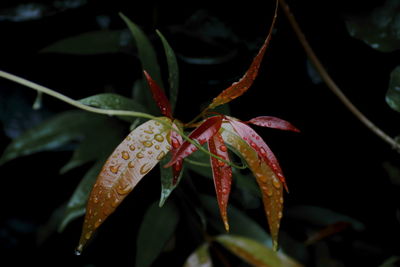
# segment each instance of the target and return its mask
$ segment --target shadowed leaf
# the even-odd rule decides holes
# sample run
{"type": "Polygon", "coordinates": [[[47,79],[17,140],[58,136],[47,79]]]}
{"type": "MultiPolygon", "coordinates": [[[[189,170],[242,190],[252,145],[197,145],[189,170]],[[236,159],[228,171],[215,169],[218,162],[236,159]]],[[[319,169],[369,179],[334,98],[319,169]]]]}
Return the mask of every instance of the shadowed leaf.
{"type": "Polygon", "coordinates": [[[234,133],[232,127],[225,122],[222,127],[222,136],[225,142],[239,153],[245,161],[254,175],[261,190],[265,212],[267,216],[271,235],[273,242],[273,248],[277,250],[278,242],[278,236],[283,207],[283,185],[269,166],[263,161],[259,160],[257,151],[247,144],[241,137],[234,133]]]}
{"type": "Polygon", "coordinates": [[[221,92],[217,97],[213,99],[212,103],[209,105],[209,109],[212,109],[218,106],[229,102],[245,93],[251,86],[256,78],[258,74],[259,69],[266,50],[270,41],[277,16],[278,2],[276,2],[276,6],[273,19],[267,36],[264,43],[260,49],[258,53],[253,60],[249,68],[244,75],[239,81],[234,83],[229,87],[221,92]]]}
{"type": "Polygon", "coordinates": [[[387,90],[385,101],[386,99],[387,104],[393,109],[399,112],[400,112],[400,66],[397,66],[391,73],[388,91],[387,90]]]}
{"type": "Polygon", "coordinates": [[[300,132],[299,130],[290,123],[284,120],[275,117],[267,116],[259,116],[248,121],[247,123],[250,123],[258,126],[271,128],[283,130],[298,132],[300,132]]]}
{"type": "MultiPolygon", "coordinates": [[[[78,252],[82,250],[88,240],[92,237],[93,233],[116,208],[122,201],[133,189],[142,178],[169,152],[170,148],[167,138],[167,134],[169,129],[159,122],[154,120],[150,120],[133,130],[118,147],[114,151],[108,159],[102,169],[93,188],[88,201],[85,219],[81,236],[77,250],[78,252]]],[[[167,123],[172,123],[167,117],[161,117],[167,123]]]]}
{"type": "MultiPolygon", "coordinates": [[[[225,163],[213,157],[210,157],[211,166],[212,170],[216,194],[221,216],[225,227],[226,231],[229,231],[229,227],[227,213],[227,209],[232,180],[232,168],[225,163]]],[[[220,134],[216,133],[208,142],[208,148],[210,152],[228,161],[229,161],[229,157],[228,150],[220,134]]]]}
{"type": "Polygon", "coordinates": [[[136,260],[135,266],[140,267],[149,267],[162,251],[167,242],[171,239],[178,223],[180,215],[178,210],[172,202],[166,202],[162,208],[158,207],[157,203],[153,203],[147,210],[145,214],[139,230],[137,241],[136,260]]]}
{"type": "Polygon", "coordinates": [[[159,207],[162,207],[167,199],[175,188],[177,187],[182,177],[182,171],[179,172],[178,176],[175,176],[174,170],[174,166],[173,166],[169,168],[164,168],[163,166],[169,162],[171,158],[171,153],[169,153],[160,161],[160,165],[161,187],[161,195],[159,205],[159,207]],[[174,182],[176,178],[176,182],[174,184],[174,182]]]}
{"type": "Polygon", "coordinates": [[[208,250],[210,246],[206,243],[196,249],[187,259],[183,267],[213,267],[212,261],[208,250]]]}
{"type": "Polygon", "coordinates": [[[218,242],[234,254],[241,258],[250,264],[254,266],[261,267],[298,267],[303,266],[287,256],[283,254],[274,252],[274,251],[251,239],[246,238],[238,236],[228,235],[221,235],[216,238],[217,243],[218,242]]]}
{"type": "Polygon", "coordinates": [[[152,94],[153,98],[158,106],[160,110],[162,115],[172,119],[172,112],[170,103],[165,94],[163,89],[157,84],[147,72],[145,69],[143,72],[147,82],[152,94]]]}
{"type": "Polygon", "coordinates": [[[178,95],[179,83],[179,70],[177,60],[174,52],[165,38],[159,30],[156,31],[162,42],[165,52],[168,66],[169,74],[168,78],[169,84],[169,99],[171,106],[172,112],[175,108],[178,95]]]}

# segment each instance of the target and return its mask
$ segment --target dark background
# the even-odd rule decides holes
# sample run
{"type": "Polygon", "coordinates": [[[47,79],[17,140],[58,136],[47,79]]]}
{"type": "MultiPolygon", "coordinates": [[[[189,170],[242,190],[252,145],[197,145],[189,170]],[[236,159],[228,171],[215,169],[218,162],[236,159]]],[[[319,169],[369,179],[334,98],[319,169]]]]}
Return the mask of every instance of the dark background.
{"type": "MultiPolygon", "coordinates": [[[[245,120],[261,115],[277,116],[291,122],[301,130],[301,134],[258,129],[277,156],[287,177],[290,193],[286,197],[286,208],[301,204],[319,206],[348,215],[363,222],[367,228],[362,232],[345,232],[342,246],[333,248],[333,257],[343,264],[334,266],[379,266],[386,258],[399,253],[399,222],[396,216],[399,205],[399,189],[391,183],[383,166],[384,161],[399,166],[399,155],[358,121],[322,83],[313,83],[307,70],[307,59],[282,12],[278,18],[276,30],[257,79],[250,91],[231,103],[232,115],[245,120]]],[[[267,0],[263,8],[258,1],[232,2],[219,4],[193,0],[178,4],[170,1],[90,1],[78,7],[59,11],[51,9],[53,1],[41,1],[42,5],[49,6],[46,15],[34,20],[16,22],[0,18],[0,69],[25,77],[76,99],[102,92],[111,85],[120,93],[129,96],[133,82],[140,74],[139,62],[135,55],[122,53],[91,56],[81,56],[37,53],[40,49],[58,40],[81,33],[100,29],[97,16],[107,16],[110,20],[109,29],[121,29],[126,27],[117,12],[122,12],[140,26],[152,39],[160,56],[162,48],[154,33],[155,28],[163,32],[180,57],[181,81],[176,117],[186,122],[198,114],[201,107],[243,74],[266,35],[270,24],[273,5],[267,0]],[[223,40],[216,46],[202,43],[174,31],[174,27],[181,26],[194,14],[201,10],[208,16],[217,18],[238,38],[223,40]],[[186,58],[217,57],[235,50],[235,55],[224,61],[206,65],[188,63],[186,58]]],[[[74,222],[62,234],[54,234],[41,244],[37,245],[37,233],[48,220],[54,209],[69,199],[84,170],[78,169],[60,177],[58,171],[71,155],[68,151],[42,153],[14,160],[0,167],[1,190],[0,243],[1,266],[15,266],[25,261],[36,264],[59,266],[106,266],[111,259],[115,266],[133,266],[135,236],[140,220],[126,220],[137,202],[150,203],[145,199],[159,194],[151,191],[151,182],[143,182],[129,199],[129,204],[123,205],[83,255],[79,257],[72,255],[80,234],[81,221],[74,222]],[[12,261],[4,264],[5,258],[12,261]]],[[[384,99],[391,70],[398,64],[399,52],[382,53],[351,37],[344,26],[346,17],[370,11],[381,2],[367,4],[361,1],[290,1],[292,9],[313,48],[336,82],[355,105],[368,117],[391,136],[399,134],[399,114],[389,108],[384,99]]],[[[44,96],[44,112],[29,112],[28,108],[36,97],[33,91],[0,79],[0,104],[10,105],[9,98],[17,96],[21,111],[18,119],[21,123],[15,126],[17,132],[54,113],[70,109],[68,105],[44,96]]],[[[12,140],[6,133],[9,126],[6,114],[2,113],[3,126],[0,130],[0,152],[12,140]]],[[[0,1],[0,11],[4,14],[11,8],[30,1],[0,1]]],[[[283,218],[282,230],[295,233],[299,225],[283,218]]],[[[190,251],[181,247],[182,259],[171,258],[178,266],[190,251]]],[[[316,260],[311,257],[305,264],[314,267],[316,260]]],[[[302,242],[306,237],[298,233],[296,237],[302,242]]],[[[160,59],[164,73],[166,63],[160,59]]]]}

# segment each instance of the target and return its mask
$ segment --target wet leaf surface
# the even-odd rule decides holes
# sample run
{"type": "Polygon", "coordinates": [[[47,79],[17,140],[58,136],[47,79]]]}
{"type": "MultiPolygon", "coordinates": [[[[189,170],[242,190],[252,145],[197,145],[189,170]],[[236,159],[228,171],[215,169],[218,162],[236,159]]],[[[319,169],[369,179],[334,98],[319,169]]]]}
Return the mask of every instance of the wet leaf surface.
{"type": "Polygon", "coordinates": [[[161,112],[162,115],[172,119],[172,113],[171,106],[168,99],[167,98],[164,91],[152,78],[146,70],[144,70],[144,75],[147,81],[147,83],[150,88],[153,98],[161,112]]]}

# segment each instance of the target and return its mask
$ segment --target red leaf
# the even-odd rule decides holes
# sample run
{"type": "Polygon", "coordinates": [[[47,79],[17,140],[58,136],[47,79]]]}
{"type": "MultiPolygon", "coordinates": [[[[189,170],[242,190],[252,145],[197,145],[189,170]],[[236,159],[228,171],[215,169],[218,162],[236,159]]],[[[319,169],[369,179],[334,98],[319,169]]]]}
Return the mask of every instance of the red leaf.
{"type": "Polygon", "coordinates": [[[269,116],[259,116],[248,121],[247,123],[251,123],[255,125],[265,127],[283,130],[298,132],[300,132],[300,130],[298,129],[289,122],[286,121],[275,117],[269,116]]]}
{"type": "Polygon", "coordinates": [[[250,127],[244,123],[233,119],[231,117],[227,117],[229,122],[242,139],[246,141],[252,148],[256,150],[260,158],[264,159],[267,164],[274,172],[278,177],[284,185],[286,190],[288,191],[284,176],[278,161],[272,151],[260,136],[250,127]]]}
{"type": "Polygon", "coordinates": [[[212,102],[208,108],[212,109],[220,105],[227,103],[240,96],[244,93],[250,88],[258,74],[259,68],[266,50],[270,41],[272,34],[277,15],[277,11],[278,5],[276,4],[274,16],[269,31],[268,35],[258,53],[253,60],[249,68],[242,78],[237,82],[234,83],[229,87],[222,92],[215,98],[214,98],[212,102]]]}
{"type": "MultiPolygon", "coordinates": [[[[170,136],[172,148],[171,150],[172,156],[173,157],[175,156],[179,148],[183,142],[181,135],[176,131],[172,130],[171,132],[171,136],[170,136]]],[[[172,184],[175,185],[176,185],[177,182],[181,171],[183,166],[183,158],[182,160],[178,160],[172,167],[173,179],[172,184]]],[[[178,129],[178,127],[174,122],[173,125],[172,125],[174,129],[178,129]]]]}
{"type": "MultiPolygon", "coordinates": [[[[222,116],[215,116],[208,118],[189,135],[189,138],[198,141],[199,144],[202,145],[208,141],[216,133],[217,133],[221,126],[222,122],[222,116]]],[[[178,148],[178,150],[169,163],[164,166],[169,167],[188,156],[199,149],[196,146],[186,141],[178,148]]]]}
{"type": "MultiPolygon", "coordinates": [[[[87,242],[92,237],[94,232],[120,204],[124,199],[134,188],[141,179],[168,153],[171,148],[168,141],[167,134],[170,130],[160,122],[153,120],[149,120],[132,131],[113,152],[104,165],[90,194],[87,205],[85,218],[77,252],[80,253],[87,242]]],[[[171,123],[170,118],[162,117],[167,123],[171,123]]]]}
{"type": "MultiPolygon", "coordinates": [[[[229,231],[229,227],[227,215],[227,206],[230,192],[231,188],[232,176],[232,168],[225,163],[213,157],[210,157],[211,164],[216,193],[221,216],[223,220],[226,231],[229,231]]],[[[208,142],[208,148],[210,152],[228,161],[229,161],[229,156],[227,148],[220,134],[216,133],[208,142]]]]}
{"type": "Polygon", "coordinates": [[[172,111],[170,103],[165,94],[163,89],[157,85],[157,84],[148,73],[144,70],[144,74],[146,78],[148,84],[151,90],[151,91],[153,98],[160,109],[162,114],[167,117],[172,119],[172,111]]]}

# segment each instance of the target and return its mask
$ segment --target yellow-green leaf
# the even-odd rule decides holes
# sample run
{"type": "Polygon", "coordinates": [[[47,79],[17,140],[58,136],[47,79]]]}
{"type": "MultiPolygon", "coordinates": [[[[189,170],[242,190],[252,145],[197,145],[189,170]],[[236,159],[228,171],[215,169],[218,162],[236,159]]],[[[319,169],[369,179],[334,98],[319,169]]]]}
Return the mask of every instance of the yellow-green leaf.
{"type": "Polygon", "coordinates": [[[197,248],[187,259],[185,262],[184,267],[211,267],[213,266],[209,251],[208,252],[209,247],[210,246],[206,243],[197,248]]]}

